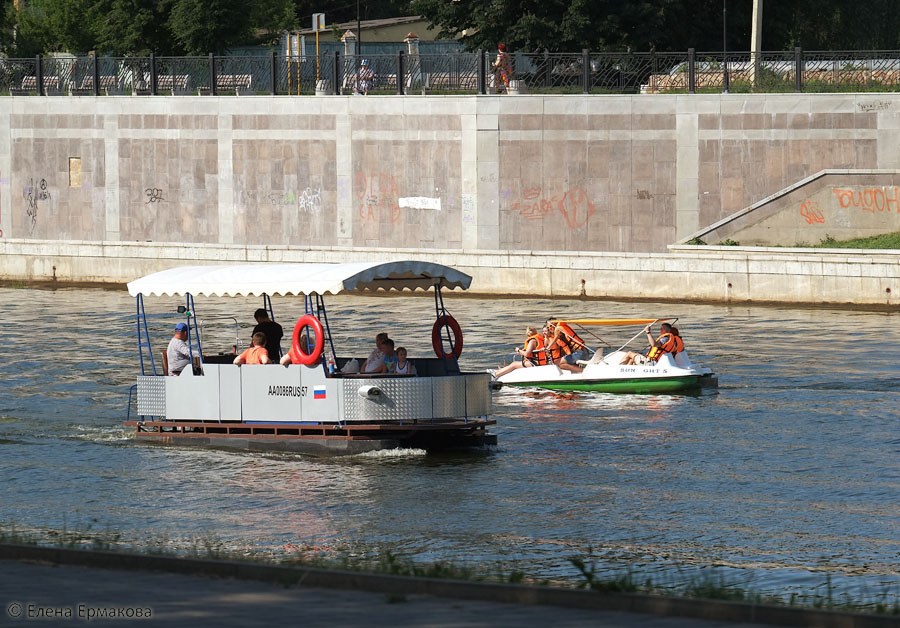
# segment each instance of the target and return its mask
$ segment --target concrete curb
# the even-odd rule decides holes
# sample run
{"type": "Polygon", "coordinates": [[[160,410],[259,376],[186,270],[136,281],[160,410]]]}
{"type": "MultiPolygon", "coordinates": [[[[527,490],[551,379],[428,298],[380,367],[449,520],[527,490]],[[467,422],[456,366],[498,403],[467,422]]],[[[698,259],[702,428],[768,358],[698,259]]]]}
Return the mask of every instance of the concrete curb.
{"type": "Polygon", "coordinates": [[[157,571],[187,575],[253,580],[278,584],[365,591],[399,595],[415,594],[526,605],[543,605],[737,622],[828,628],[876,628],[899,625],[895,616],[850,613],[723,601],[665,597],[641,594],[607,593],[526,585],[482,583],[309,568],[125,553],[6,544],[0,544],[0,560],[37,561],[53,564],[136,571],[157,571]]]}

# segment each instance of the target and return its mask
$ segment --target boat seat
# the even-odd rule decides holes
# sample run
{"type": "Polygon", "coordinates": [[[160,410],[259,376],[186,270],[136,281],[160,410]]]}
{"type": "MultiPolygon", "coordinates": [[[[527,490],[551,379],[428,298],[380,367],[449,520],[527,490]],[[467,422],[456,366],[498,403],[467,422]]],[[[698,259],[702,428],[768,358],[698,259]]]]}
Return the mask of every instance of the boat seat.
{"type": "Polygon", "coordinates": [[[603,361],[603,349],[599,348],[593,355],[590,360],[578,360],[577,364],[584,367],[585,366],[591,365],[599,363],[603,361]]]}
{"type": "Polygon", "coordinates": [[[167,353],[167,350],[161,350],[161,357],[163,369],[163,375],[168,375],[169,373],[167,353]]]}

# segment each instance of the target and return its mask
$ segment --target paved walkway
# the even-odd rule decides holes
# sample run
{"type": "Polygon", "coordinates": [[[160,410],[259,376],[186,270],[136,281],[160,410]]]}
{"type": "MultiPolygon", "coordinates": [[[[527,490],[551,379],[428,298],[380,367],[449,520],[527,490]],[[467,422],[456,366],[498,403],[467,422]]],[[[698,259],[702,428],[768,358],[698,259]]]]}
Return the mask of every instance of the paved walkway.
{"type": "Polygon", "coordinates": [[[629,628],[733,628],[759,625],[603,611],[580,610],[547,606],[518,605],[423,596],[394,597],[370,592],[300,587],[286,588],[262,582],[219,579],[152,572],[121,571],[18,562],[3,559],[0,563],[0,626],[27,625],[39,620],[41,625],[77,625],[87,622],[87,613],[94,612],[92,624],[104,627],[154,625],[195,627],[312,626],[342,627],[423,626],[440,628],[467,627],[516,627],[537,626],[570,627],[587,625],[629,628]],[[128,618],[137,613],[137,609],[150,609],[150,618],[128,618]],[[111,612],[121,615],[112,619],[98,617],[99,612],[111,612]],[[79,605],[85,606],[79,618],[79,605]]]}

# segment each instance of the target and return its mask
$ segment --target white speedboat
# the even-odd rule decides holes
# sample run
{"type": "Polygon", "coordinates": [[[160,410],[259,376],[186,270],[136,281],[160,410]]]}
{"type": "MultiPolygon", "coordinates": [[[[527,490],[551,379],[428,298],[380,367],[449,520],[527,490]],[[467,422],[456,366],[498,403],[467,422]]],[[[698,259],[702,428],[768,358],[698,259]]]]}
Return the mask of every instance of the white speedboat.
{"type": "Polygon", "coordinates": [[[471,277],[452,268],[423,261],[397,261],[386,263],[306,264],[257,264],[181,267],[155,273],[128,283],[129,293],[137,298],[137,333],[140,373],[133,388],[137,418],[131,418],[132,394],[126,425],[134,429],[135,438],[165,443],[320,453],[359,453],[371,450],[405,447],[432,449],[455,447],[478,447],[496,443],[496,437],[486,431],[491,421],[490,377],[484,373],[460,373],[458,362],[463,340],[460,326],[445,309],[440,289],[469,288],[471,277]],[[362,363],[366,357],[335,348],[322,296],[344,292],[412,291],[434,289],[435,320],[431,338],[436,357],[410,357],[418,376],[348,373],[352,360],[362,363]],[[306,314],[298,320],[291,337],[291,365],[233,364],[235,352],[214,353],[205,345],[193,296],[216,297],[247,295],[263,296],[263,306],[274,320],[271,295],[305,295],[306,314]],[[186,367],[179,376],[167,376],[151,344],[143,300],[146,295],[184,295],[186,304],[178,309],[187,325],[193,367],[186,367]]]}
{"type": "MultiPolygon", "coordinates": [[[[717,380],[711,369],[694,365],[685,349],[675,354],[665,353],[656,360],[646,364],[622,364],[628,355],[626,348],[631,341],[643,335],[642,330],[623,345],[612,351],[604,354],[604,349],[598,349],[590,359],[577,363],[584,368],[580,373],[561,369],[553,364],[539,365],[514,369],[496,379],[494,383],[504,386],[529,387],[558,391],[581,391],[619,393],[668,393],[688,391],[717,385],[717,380]]],[[[661,318],[657,319],[580,319],[555,321],[581,327],[598,326],[616,327],[643,326],[678,319],[661,318]]]]}

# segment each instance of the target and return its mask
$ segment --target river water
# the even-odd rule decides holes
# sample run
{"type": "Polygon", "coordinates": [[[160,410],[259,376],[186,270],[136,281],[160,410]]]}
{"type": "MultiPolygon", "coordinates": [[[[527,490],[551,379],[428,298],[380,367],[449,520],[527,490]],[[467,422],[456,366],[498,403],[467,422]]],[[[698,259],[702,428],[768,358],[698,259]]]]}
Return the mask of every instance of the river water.
{"type": "MultiPolygon", "coordinates": [[[[489,368],[523,338],[525,326],[552,316],[675,316],[693,360],[718,372],[720,388],[694,396],[645,396],[539,393],[504,389],[493,394],[499,446],[489,453],[429,455],[412,450],[330,459],[157,446],[134,442],[123,426],[127,392],[137,368],[133,301],[126,292],[88,289],[41,290],[0,288],[0,525],[7,530],[86,532],[127,545],[162,546],[181,552],[211,544],[233,552],[268,555],[370,556],[387,552],[414,561],[447,561],[481,570],[520,571],[539,579],[579,581],[570,557],[594,560],[599,573],[649,578],[660,586],[709,577],[764,593],[826,595],[825,586],[856,599],[900,596],[900,369],[895,351],[897,315],[883,312],[572,301],[444,298],[466,333],[462,365],[466,371],[489,368]]],[[[385,330],[414,356],[429,356],[433,301],[427,297],[393,298],[330,297],[329,318],[340,353],[368,354],[375,332],[385,330]]],[[[196,303],[207,330],[205,351],[229,348],[234,334],[215,317],[238,316],[247,337],[258,300],[235,298],[196,303]]],[[[157,353],[168,341],[180,299],[154,298],[147,301],[157,353]]],[[[292,322],[302,311],[302,299],[275,299],[276,318],[292,322]]]]}

